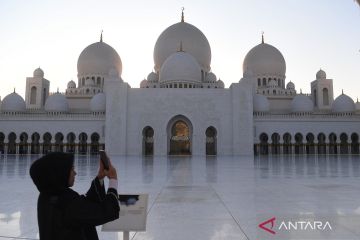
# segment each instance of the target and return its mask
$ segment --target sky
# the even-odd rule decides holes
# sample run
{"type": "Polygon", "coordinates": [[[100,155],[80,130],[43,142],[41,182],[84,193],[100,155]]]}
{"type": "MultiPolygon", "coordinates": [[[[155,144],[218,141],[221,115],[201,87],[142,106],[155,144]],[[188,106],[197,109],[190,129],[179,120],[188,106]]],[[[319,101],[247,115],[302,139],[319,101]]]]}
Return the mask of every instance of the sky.
{"type": "Polygon", "coordinates": [[[352,0],[221,0],[154,0],[150,1],[96,0],[0,0],[0,80],[1,84],[0,91],[1,100],[15,89],[18,94],[25,96],[26,77],[32,77],[34,71],[38,66],[44,70],[46,79],[50,80],[50,92],[64,92],[70,79],[77,82],[77,60],[82,50],[92,43],[99,41],[101,30],[103,30],[103,40],[117,51],[121,58],[123,67],[122,78],[134,88],[138,88],[141,81],[153,70],[153,51],[157,38],[167,27],[180,21],[182,7],[184,7],[185,21],[195,26],[203,32],[210,43],[212,55],[211,68],[218,78],[224,81],[226,87],[240,80],[243,74],[242,63],[248,51],[261,42],[261,34],[264,30],[265,42],[274,46],[283,54],[286,62],[286,82],[293,81],[298,92],[309,93],[311,82],[320,68],[326,71],[328,78],[333,79],[335,96],[340,95],[342,90],[353,99],[360,97],[360,7],[352,0]]]}

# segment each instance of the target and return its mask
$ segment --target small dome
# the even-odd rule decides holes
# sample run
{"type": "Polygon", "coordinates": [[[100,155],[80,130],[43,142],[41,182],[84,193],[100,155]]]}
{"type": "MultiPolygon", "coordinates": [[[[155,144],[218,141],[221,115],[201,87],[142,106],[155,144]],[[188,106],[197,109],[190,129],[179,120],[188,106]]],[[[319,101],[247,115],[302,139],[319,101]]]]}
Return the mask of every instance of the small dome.
{"type": "Polygon", "coordinates": [[[160,71],[159,82],[171,81],[178,81],[201,83],[201,69],[195,58],[187,52],[176,52],[167,58],[163,64],[160,71]]]}
{"type": "Polygon", "coordinates": [[[217,82],[218,88],[224,88],[224,82],[223,81],[219,79],[217,82]]]}
{"type": "Polygon", "coordinates": [[[268,85],[268,87],[275,88],[278,86],[276,81],[275,80],[271,80],[268,85]]]}
{"type": "Polygon", "coordinates": [[[275,76],[285,78],[286,66],[285,60],[283,56],[279,50],[271,45],[265,43],[261,43],[250,50],[247,54],[244,60],[243,65],[243,73],[247,70],[251,70],[255,77],[262,76],[275,76]]]}
{"type": "Polygon", "coordinates": [[[81,53],[78,59],[77,65],[78,73],[79,77],[87,75],[108,75],[110,70],[113,68],[117,71],[119,77],[121,76],[122,70],[122,63],[120,57],[116,51],[109,45],[101,41],[92,44],[85,48],[81,53]]]}
{"type": "Polygon", "coordinates": [[[292,112],[312,112],[313,110],[313,103],[311,99],[307,96],[303,94],[299,94],[294,97],[291,103],[291,108],[292,112]]]}
{"type": "Polygon", "coordinates": [[[295,84],[294,83],[290,81],[290,82],[287,83],[286,88],[288,90],[295,90],[295,84]]]}
{"type": "Polygon", "coordinates": [[[268,100],[266,96],[259,94],[254,94],[253,97],[253,110],[256,112],[268,112],[270,108],[270,105],[268,100]]]}
{"type": "Polygon", "coordinates": [[[90,108],[92,112],[102,112],[106,111],[106,97],[104,93],[99,93],[95,95],[94,95],[91,100],[90,103],[90,108]]]}
{"type": "Polygon", "coordinates": [[[91,86],[95,85],[95,81],[93,79],[89,78],[85,80],[85,86],[91,86]]]}
{"type": "Polygon", "coordinates": [[[40,68],[38,68],[34,70],[33,77],[39,78],[43,78],[44,76],[44,71],[40,68]]]}
{"type": "Polygon", "coordinates": [[[68,90],[70,88],[76,88],[76,83],[72,80],[68,82],[67,86],[68,90]]]}
{"type": "Polygon", "coordinates": [[[360,111],[360,103],[357,99],[357,102],[355,104],[356,111],[360,111]]]}
{"type": "Polygon", "coordinates": [[[148,85],[148,80],[144,79],[143,79],[140,84],[140,88],[146,88],[148,85]]]}
{"type": "Polygon", "coordinates": [[[1,105],[1,107],[2,111],[9,112],[20,112],[25,111],[26,107],[25,101],[24,100],[21,96],[14,92],[5,97],[2,102],[1,105]]]}
{"type": "Polygon", "coordinates": [[[69,111],[69,107],[68,102],[66,98],[63,94],[59,93],[55,93],[55,94],[50,95],[47,99],[45,103],[45,111],[50,112],[67,112],[69,111]]]}
{"type": "Polygon", "coordinates": [[[316,79],[318,80],[322,79],[326,79],[326,72],[321,69],[316,73],[316,79]]]}
{"type": "Polygon", "coordinates": [[[217,78],[216,80],[216,75],[214,73],[210,72],[207,74],[206,81],[209,82],[214,82],[212,83],[216,82],[217,78]]]}
{"type": "Polygon", "coordinates": [[[342,94],[336,98],[332,104],[332,111],[335,112],[341,113],[346,112],[351,112],[355,111],[355,104],[353,100],[348,96],[344,94],[342,94]]]}
{"type": "Polygon", "coordinates": [[[170,26],[161,33],[156,42],[154,49],[154,59],[155,67],[154,67],[157,72],[161,69],[163,64],[169,56],[176,52],[179,48],[181,42],[182,45],[182,49],[192,55],[196,59],[202,70],[206,72],[210,71],[211,55],[211,51],[209,43],[206,37],[199,29],[192,25],[188,23],[184,22],[180,22],[170,26]]]}
{"type": "Polygon", "coordinates": [[[159,79],[159,77],[157,73],[152,72],[148,74],[147,79],[148,81],[153,82],[157,82],[159,79]]]}

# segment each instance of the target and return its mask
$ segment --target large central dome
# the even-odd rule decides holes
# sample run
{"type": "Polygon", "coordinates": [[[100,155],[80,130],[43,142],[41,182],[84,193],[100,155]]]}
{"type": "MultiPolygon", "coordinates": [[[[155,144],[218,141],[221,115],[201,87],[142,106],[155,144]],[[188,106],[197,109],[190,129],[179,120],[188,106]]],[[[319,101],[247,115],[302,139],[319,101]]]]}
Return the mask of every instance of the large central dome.
{"type": "Polygon", "coordinates": [[[77,67],[78,71],[78,77],[89,75],[108,75],[111,69],[116,69],[117,73],[121,76],[122,70],[122,63],[120,58],[117,52],[111,46],[101,41],[92,44],[85,48],[81,53],[78,59],[77,67]]]}
{"type": "Polygon", "coordinates": [[[162,32],[157,41],[155,45],[154,51],[154,55],[155,71],[159,72],[163,63],[171,54],[175,53],[179,48],[181,42],[182,45],[182,49],[186,52],[192,55],[198,62],[202,70],[206,72],[210,72],[211,55],[211,51],[209,43],[207,39],[203,33],[199,29],[192,25],[188,23],[182,21],[173,25],[172,25],[162,32]]]}
{"type": "Polygon", "coordinates": [[[274,77],[279,77],[285,80],[286,65],[285,60],[283,56],[279,50],[271,45],[270,45],[263,42],[256,46],[249,51],[244,60],[243,65],[243,71],[250,70],[252,71],[255,77],[269,76],[274,77]]]}

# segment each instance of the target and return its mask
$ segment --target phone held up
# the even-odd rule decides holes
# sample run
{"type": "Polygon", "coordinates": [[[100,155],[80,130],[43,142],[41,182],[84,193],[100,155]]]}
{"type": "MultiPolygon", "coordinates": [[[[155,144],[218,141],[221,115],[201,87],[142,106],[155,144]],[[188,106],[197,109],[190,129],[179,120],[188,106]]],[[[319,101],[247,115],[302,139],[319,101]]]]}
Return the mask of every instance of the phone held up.
{"type": "Polygon", "coordinates": [[[104,150],[100,150],[99,152],[100,156],[100,159],[102,162],[105,170],[109,170],[109,159],[105,151],[104,150]]]}

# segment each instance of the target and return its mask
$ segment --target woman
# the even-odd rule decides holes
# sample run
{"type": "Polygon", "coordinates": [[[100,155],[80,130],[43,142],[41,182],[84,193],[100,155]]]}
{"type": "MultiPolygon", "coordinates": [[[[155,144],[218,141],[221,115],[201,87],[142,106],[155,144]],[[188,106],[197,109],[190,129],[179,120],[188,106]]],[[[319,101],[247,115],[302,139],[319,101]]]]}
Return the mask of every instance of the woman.
{"type": "Polygon", "coordinates": [[[74,157],[72,154],[56,152],[46,155],[35,161],[30,168],[30,175],[34,183],[40,192],[39,196],[37,209],[40,240],[69,240],[73,239],[82,240],[98,240],[98,237],[95,226],[97,226],[116,219],[119,217],[119,209],[117,189],[117,175],[116,170],[110,163],[110,167],[108,171],[104,170],[101,160],[99,171],[97,177],[92,181],[90,189],[85,195],[80,195],[70,188],[74,183],[76,173],[74,169],[74,157]],[[109,187],[106,194],[104,186],[104,177],[109,177],[109,187]]]}

